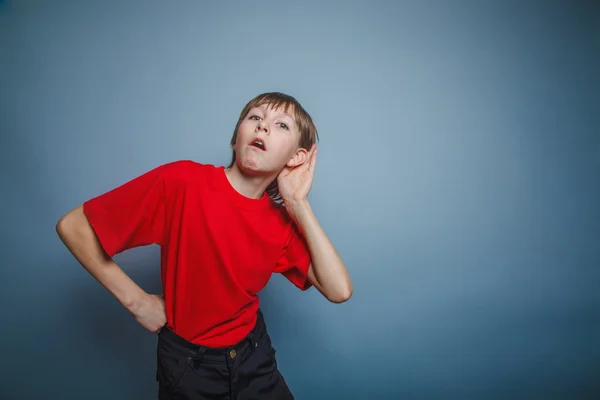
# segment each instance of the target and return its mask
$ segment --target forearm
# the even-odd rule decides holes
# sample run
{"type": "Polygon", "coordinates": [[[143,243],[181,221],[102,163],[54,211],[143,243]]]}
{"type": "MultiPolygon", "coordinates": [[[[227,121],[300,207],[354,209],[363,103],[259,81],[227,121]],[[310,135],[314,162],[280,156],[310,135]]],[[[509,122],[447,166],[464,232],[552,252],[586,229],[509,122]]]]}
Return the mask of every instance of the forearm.
{"type": "Polygon", "coordinates": [[[56,227],[58,235],[68,249],[82,266],[126,308],[133,314],[148,294],[136,284],[103,250],[87,218],[83,212],[83,207],[79,206],[60,219],[56,227]]]}
{"type": "Polygon", "coordinates": [[[305,239],[308,245],[312,261],[312,268],[316,279],[327,297],[333,301],[345,301],[352,295],[353,289],[352,283],[348,272],[339,254],[322,228],[315,215],[309,203],[305,200],[291,205],[292,215],[305,239]]]}

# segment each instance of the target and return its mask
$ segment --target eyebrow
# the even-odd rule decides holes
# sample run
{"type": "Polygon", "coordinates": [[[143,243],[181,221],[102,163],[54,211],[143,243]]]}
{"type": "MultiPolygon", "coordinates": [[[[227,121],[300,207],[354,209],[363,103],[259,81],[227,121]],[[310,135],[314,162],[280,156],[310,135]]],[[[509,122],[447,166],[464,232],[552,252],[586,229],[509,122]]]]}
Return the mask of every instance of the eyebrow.
{"type": "MultiPolygon", "coordinates": [[[[289,118],[294,122],[295,122],[295,119],[291,114],[283,112],[279,112],[282,113],[280,114],[289,118]]],[[[266,105],[264,104],[261,105],[254,108],[263,111],[265,110],[262,108],[266,108],[266,105]]]]}

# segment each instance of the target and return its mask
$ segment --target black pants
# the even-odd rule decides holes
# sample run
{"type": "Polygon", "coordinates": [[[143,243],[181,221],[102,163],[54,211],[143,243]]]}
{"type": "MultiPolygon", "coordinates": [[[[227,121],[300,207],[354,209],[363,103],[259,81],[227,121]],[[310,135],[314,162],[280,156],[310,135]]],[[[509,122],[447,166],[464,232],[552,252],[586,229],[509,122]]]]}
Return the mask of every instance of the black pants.
{"type": "Polygon", "coordinates": [[[294,398],[278,368],[274,349],[267,331],[262,313],[259,309],[256,325],[250,334],[238,344],[227,348],[209,348],[191,343],[164,327],[158,335],[157,358],[157,372],[156,377],[159,384],[159,400],[197,400],[212,399],[217,400],[263,399],[286,400],[294,398]]]}

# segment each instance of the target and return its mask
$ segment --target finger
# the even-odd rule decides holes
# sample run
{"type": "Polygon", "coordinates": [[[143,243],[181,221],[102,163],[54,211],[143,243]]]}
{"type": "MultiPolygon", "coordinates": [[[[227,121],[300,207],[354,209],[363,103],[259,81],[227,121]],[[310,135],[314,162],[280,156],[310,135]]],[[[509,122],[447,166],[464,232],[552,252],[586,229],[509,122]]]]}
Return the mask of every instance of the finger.
{"type": "Polygon", "coordinates": [[[316,151],[316,146],[317,145],[313,144],[307,155],[307,156],[303,164],[304,164],[305,170],[307,170],[309,169],[312,162],[312,160],[316,151]]]}
{"type": "Polygon", "coordinates": [[[316,149],[312,156],[310,163],[310,170],[313,171],[315,170],[317,157],[318,152],[316,149]]]}
{"type": "Polygon", "coordinates": [[[315,149],[316,151],[316,146],[314,143],[309,150],[308,148],[307,155],[307,161],[311,158],[314,153],[315,149]]]}

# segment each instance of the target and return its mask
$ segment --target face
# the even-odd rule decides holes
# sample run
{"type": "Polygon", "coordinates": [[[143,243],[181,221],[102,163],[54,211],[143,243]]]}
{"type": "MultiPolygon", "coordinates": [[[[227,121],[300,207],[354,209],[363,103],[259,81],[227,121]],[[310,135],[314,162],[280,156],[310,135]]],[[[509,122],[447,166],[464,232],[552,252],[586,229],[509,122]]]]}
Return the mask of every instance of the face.
{"type": "Polygon", "coordinates": [[[233,148],[236,153],[236,161],[240,169],[250,175],[279,173],[285,166],[293,167],[302,163],[306,155],[306,150],[299,147],[300,134],[293,116],[289,110],[286,114],[284,108],[274,109],[265,104],[251,109],[245,117],[239,128],[236,143],[233,148]]]}

